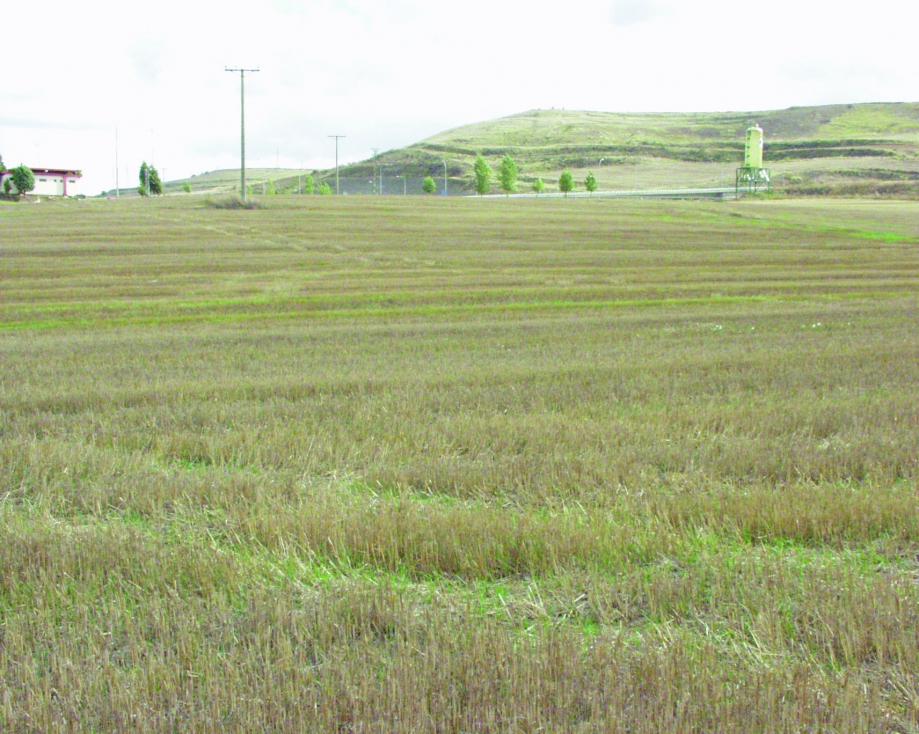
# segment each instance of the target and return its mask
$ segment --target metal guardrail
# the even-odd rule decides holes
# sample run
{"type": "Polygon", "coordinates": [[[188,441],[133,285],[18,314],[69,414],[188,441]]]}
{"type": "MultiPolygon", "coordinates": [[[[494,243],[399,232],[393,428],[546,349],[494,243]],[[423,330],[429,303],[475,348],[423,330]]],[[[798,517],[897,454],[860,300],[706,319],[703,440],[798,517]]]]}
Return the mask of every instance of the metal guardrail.
{"type": "MultiPolygon", "coordinates": [[[[738,197],[735,186],[730,187],[667,189],[630,190],[613,190],[589,192],[584,191],[570,192],[567,198],[653,198],[660,199],[664,198],[679,199],[707,198],[730,199],[738,197]]],[[[541,194],[531,193],[523,194],[519,193],[506,196],[502,194],[491,194],[482,196],[477,198],[566,198],[564,193],[555,192],[541,194]]]]}

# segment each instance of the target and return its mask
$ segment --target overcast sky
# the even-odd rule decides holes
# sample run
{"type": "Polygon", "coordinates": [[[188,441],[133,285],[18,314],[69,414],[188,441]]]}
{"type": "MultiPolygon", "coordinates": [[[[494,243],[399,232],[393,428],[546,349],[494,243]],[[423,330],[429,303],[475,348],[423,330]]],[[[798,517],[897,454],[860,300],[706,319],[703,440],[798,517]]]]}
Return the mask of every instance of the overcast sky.
{"type": "Polygon", "coordinates": [[[117,126],[121,185],[133,185],[141,160],[153,161],[168,180],[239,164],[239,75],[225,72],[224,67],[259,67],[246,81],[247,162],[250,167],[330,167],[334,161],[332,134],[341,134],[340,158],[343,163],[371,157],[371,147],[386,149],[407,145],[449,128],[537,108],[589,109],[615,112],[757,110],[836,103],[919,100],[915,33],[919,23],[919,3],[911,0],[835,3],[824,0],[772,0],[766,4],[728,0],[521,0],[265,0],[261,2],[169,0],[139,3],[122,0],[0,0],[3,60],[0,69],[0,154],[7,166],[70,167],[84,170],[83,192],[91,195],[114,185],[117,126]]]}

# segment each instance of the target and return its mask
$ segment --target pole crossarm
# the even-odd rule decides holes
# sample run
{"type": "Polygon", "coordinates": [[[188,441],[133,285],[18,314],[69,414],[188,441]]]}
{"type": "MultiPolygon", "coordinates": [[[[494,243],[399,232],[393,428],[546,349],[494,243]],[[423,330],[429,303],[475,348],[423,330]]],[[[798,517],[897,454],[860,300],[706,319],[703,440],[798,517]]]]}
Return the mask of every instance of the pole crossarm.
{"type": "Polygon", "coordinates": [[[240,76],[241,108],[241,153],[240,176],[241,183],[240,190],[240,194],[243,201],[246,199],[246,178],[245,155],[245,116],[244,93],[244,79],[246,73],[253,73],[261,70],[258,68],[233,68],[225,67],[225,71],[230,72],[239,72],[240,76]]]}

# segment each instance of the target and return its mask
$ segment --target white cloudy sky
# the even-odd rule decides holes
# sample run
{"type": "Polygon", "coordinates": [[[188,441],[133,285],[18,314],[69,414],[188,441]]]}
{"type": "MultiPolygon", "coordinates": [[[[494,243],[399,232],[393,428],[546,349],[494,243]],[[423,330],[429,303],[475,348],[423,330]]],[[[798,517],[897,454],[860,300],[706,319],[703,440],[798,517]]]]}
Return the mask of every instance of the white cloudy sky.
{"type": "Polygon", "coordinates": [[[329,167],[335,158],[331,134],[347,135],[339,148],[342,162],[368,158],[372,147],[397,148],[452,127],[532,109],[555,107],[612,111],[764,110],[799,105],[879,101],[919,101],[915,33],[919,23],[919,4],[914,0],[851,1],[781,0],[759,3],[730,0],[515,0],[265,0],[261,1],[134,0],[0,0],[0,28],[3,38],[0,72],[0,154],[8,166],[74,167],[84,170],[84,193],[93,194],[114,185],[116,126],[122,186],[132,182],[142,159],[152,160],[168,179],[238,165],[239,81],[224,66],[260,67],[246,85],[247,157],[249,166],[329,167]]]}

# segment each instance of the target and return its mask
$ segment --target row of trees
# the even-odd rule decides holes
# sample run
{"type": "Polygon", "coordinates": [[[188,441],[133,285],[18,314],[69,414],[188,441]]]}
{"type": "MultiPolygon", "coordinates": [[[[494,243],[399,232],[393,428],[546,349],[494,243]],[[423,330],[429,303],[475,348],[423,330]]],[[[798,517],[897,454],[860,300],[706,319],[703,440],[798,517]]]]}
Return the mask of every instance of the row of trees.
{"type": "MultiPolygon", "coordinates": [[[[515,161],[506,153],[496,175],[500,188],[507,195],[518,191],[519,169],[515,161]]],[[[164,191],[163,184],[155,167],[143,162],[140,168],[138,193],[142,196],[155,195],[162,195],[164,191]]],[[[491,181],[496,174],[483,156],[478,155],[474,163],[475,189],[478,194],[483,195],[491,192],[491,181]]],[[[332,194],[331,188],[328,183],[322,182],[316,185],[312,176],[308,175],[304,178],[302,191],[306,194],[332,194]]],[[[567,169],[562,172],[558,182],[559,191],[566,195],[575,189],[575,182],[572,174],[567,169]]],[[[438,187],[433,177],[428,176],[423,180],[422,189],[426,194],[434,194],[438,187]]],[[[589,171],[584,183],[586,190],[592,194],[598,187],[598,181],[593,173],[589,171]]],[[[263,194],[294,193],[293,189],[280,192],[275,190],[274,182],[269,180],[263,187],[263,194]]],[[[545,192],[545,182],[540,178],[536,178],[532,185],[533,191],[538,194],[545,192]]],[[[190,194],[190,187],[187,181],[184,185],[185,192],[190,194]]],[[[248,193],[256,193],[251,186],[248,193]]],[[[23,190],[17,183],[17,189],[23,190]]]]}
{"type": "MultiPolygon", "coordinates": [[[[501,189],[507,195],[518,191],[519,167],[509,155],[505,154],[497,174],[498,182],[501,189]]],[[[483,156],[478,155],[474,164],[475,188],[478,194],[483,195],[489,193],[491,189],[491,182],[494,172],[483,156]]],[[[567,169],[562,172],[558,182],[558,189],[566,195],[575,189],[574,177],[567,169]]],[[[598,187],[598,181],[593,173],[589,171],[584,184],[587,191],[593,193],[598,187]]],[[[536,178],[532,185],[534,192],[538,194],[543,193],[545,189],[545,184],[541,178],[536,178]]]]}

